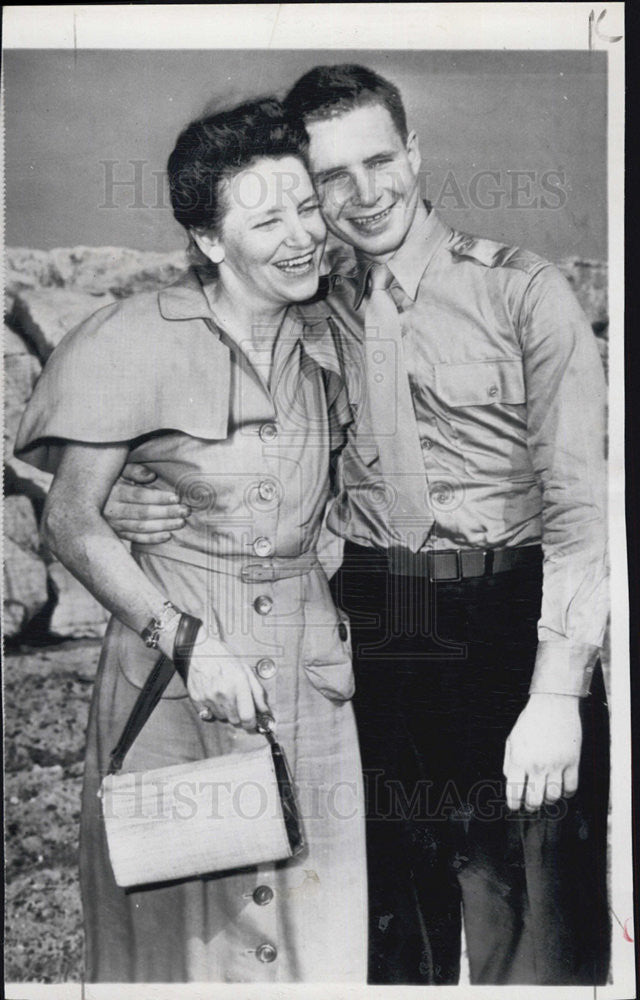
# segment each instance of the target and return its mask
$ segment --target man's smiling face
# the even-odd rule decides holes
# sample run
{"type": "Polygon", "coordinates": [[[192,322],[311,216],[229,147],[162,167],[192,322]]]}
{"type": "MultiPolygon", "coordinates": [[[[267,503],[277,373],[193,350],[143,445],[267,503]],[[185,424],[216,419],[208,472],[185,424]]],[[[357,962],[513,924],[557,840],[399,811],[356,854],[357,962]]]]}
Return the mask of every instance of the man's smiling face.
{"type": "Polygon", "coordinates": [[[332,233],[370,257],[383,259],[395,251],[404,241],[413,220],[419,200],[419,178],[420,156],[415,133],[411,133],[405,142],[395,126],[390,114],[380,103],[355,108],[329,119],[305,123],[310,140],[308,154],[309,166],[320,200],[322,210],[327,226],[332,233]]]}

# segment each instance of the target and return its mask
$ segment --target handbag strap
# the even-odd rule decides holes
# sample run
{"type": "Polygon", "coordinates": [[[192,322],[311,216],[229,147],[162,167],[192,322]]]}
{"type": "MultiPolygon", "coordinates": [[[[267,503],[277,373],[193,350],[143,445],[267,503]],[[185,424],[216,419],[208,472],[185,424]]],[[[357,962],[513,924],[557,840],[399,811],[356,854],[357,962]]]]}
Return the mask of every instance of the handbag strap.
{"type": "Polygon", "coordinates": [[[182,613],[175,638],[173,661],[163,654],[159,658],[152,669],[134,704],[118,742],[110,755],[108,774],[113,774],[120,770],[125,757],[154,710],[176,671],[180,674],[186,685],[189,663],[197,634],[202,623],[199,619],[182,613]]]}
{"type": "Polygon", "coordinates": [[[305,845],[301,820],[297,805],[294,786],[285,755],[273,731],[274,719],[266,713],[257,713],[257,730],[266,737],[270,747],[283,814],[287,836],[293,856],[298,855],[303,849],[305,845]]]}
{"type": "MultiPolygon", "coordinates": [[[[157,660],[136,700],[117,744],[110,755],[108,775],[115,774],[121,769],[124,759],[161,698],[176,670],[186,684],[190,659],[198,631],[202,624],[198,618],[182,613],[174,641],[173,661],[163,654],[157,660]]],[[[299,855],[305,845],[301,820],[297,806],[292,779],[284,753],[273,732],[274,719],[267,713],[257,713],[257,727],[259,732],[265,736],[271,751],[287,836],[293,856],[299,855]]]]}

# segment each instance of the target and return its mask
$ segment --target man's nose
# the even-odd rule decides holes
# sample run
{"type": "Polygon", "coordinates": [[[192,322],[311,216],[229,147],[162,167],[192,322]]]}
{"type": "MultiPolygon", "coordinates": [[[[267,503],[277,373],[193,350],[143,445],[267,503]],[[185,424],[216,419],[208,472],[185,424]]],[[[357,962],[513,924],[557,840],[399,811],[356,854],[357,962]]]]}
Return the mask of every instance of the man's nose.
{"type": "Polygon", "coordinates": [[[363,169],[363,170],[354,171],[351,178],[353,192],[352,199],[362,206],[369,206],[375,204],[378,199],[378,194],[376,190],[375,179],[371,172],[363,169]]]}

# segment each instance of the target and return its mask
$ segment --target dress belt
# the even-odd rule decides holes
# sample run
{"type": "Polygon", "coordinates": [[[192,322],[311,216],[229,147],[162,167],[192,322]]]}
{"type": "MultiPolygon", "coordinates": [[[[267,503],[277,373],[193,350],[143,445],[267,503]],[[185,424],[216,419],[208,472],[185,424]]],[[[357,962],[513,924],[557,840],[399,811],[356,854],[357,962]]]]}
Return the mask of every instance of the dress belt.
{"type": "Polygon", "coordinates": [[[250,559],[240,554],[225,556],[209,553],[168,542],[164,542],[157,545],[148,545],[132,544],[131,553],[137,556],[151,556],[164,558],[188,564],[212,572],[235,576],[247,583],[273,582],[284,579],[302,576],[321,566],[315,551],[288,558],[279,557],[257,560],[256,558],[250,559]]]}
{"type": "Polygon", "coordinates": [[[411,552],[405,549],[389,549],[386,554],[389,572],[394,575],[427,577],[431,581],[446,581],[453,582],[471,578],[485,577],[527,566],[536,566],[542,564],[542,549],[540,544],[509,548],[481,550],[439,550],[411,552]]]}

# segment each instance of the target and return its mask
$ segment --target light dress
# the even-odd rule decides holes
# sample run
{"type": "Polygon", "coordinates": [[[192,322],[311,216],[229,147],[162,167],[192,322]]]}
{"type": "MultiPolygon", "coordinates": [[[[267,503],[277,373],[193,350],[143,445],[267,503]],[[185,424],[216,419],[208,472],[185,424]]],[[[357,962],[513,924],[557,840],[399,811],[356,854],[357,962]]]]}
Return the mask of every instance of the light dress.
{"type": "MultiPolygon", "coordinates": [[[[349,418],[326,305],[290,306],[275,348],[270,384],[266,386],[247,349],[218,326],[198,274],[192,271],[181,282],[158,293],[144,293],[103,308],[64,339],[47,364],[21,423],[16,450],[22,459],[53,472],[65,441],[131,442],[129,460],[143,463],[157,474],[157,487],[173,490],[193,508],[186,527],[165,544],[132,548],[134,558],[163,595],[219,632],[230,648],[254,668],[264,687],[295,782],[307,846],[299,858],[240,871],[129,890],[118,889],[111,873],[97,791],[128,713],[157,656],[136,634],[113,617],[104,642],[89,719],[81,821],[80,862],[86,945],[86,979],[91,982],[365,982],[367,897],[362,775],[351,698],[353,691],[348,623],[335,607],[316,548],[330,487],[330,454],[349,418]]],[[[124,761],[123,772],[149,769],[257,747],[264,738],[222,722],[203,722],[177,675],[124,761]]]]}

